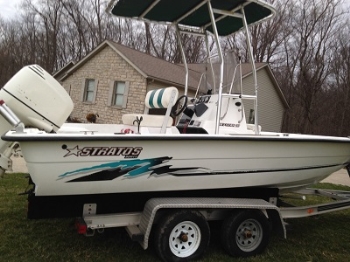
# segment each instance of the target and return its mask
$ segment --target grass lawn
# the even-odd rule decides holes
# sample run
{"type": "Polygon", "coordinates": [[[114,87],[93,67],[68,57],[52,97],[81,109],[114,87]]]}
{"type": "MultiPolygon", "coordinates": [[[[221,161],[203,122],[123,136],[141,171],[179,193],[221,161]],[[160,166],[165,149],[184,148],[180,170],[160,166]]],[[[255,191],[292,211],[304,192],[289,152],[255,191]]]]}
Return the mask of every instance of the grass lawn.
{"type": "MultiPolygon", "coordinates": [[[[143,250],[139,244],[130,240],[124,229],[116,229],[107,231],[103,234],[97,234],[93,237],[86,237],[77,234],[74,228],[73,219],[52,219],[30,220],[26,219],[26,196],[17,195],[25,190],[27,183],[26,174],[9,174],[0,180],[0,261],[124,261],[159,261],[153,249],[143,250]]],[[[211,243],[202,261],[243,261],[247,262],[254,261],[316,261],[349,261],[350,257],[350,210],[345,210],[319,216],[306,218],[289,220],[290,226],[287,235],[287,239],[277,236],[273,236],[266,251],[259,256],[247,258],[231,258],[222,250],[219,239],[219,227],[214,224],[211,229],[211,243]]],[[[332,187],[333,189],[350,190],[350,187],[341,187],[328,184],[322,186],[332,187]]]]}

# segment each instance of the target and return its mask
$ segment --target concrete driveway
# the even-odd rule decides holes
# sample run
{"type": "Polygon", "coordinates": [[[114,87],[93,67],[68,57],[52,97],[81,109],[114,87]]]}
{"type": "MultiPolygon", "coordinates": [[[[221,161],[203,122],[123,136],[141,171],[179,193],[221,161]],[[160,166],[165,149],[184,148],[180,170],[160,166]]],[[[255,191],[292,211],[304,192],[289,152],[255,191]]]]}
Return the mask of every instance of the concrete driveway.
{"type": "Polygon", "coordinates": [[[343,185],[350,186],[350,178],[346,170],[347,169],[342,169],[334,173],[330,176],[323,180],[322,182],[325,182],[334,184],[338,184],[343,185]]]}

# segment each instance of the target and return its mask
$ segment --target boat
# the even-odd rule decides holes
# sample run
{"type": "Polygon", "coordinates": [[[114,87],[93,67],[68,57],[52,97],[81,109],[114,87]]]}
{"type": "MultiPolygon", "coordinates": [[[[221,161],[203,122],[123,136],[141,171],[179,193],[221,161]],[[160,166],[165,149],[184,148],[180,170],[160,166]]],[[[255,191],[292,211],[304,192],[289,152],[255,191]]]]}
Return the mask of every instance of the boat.
{"type": "MultiPolygon", "coordinates": [[[[172,24],[179,38],[183,34],[194,34],[215,41],[218,64],[211,66],[212,79],[216,79],[213,89],[199,96],[198,89],[194,98],[188,96],[188,68],[183,47],[179,41],[184,67],[185,90],[182,96],[176,87],[167,87],[149,91],[145,98],[145,112],[141,114],[125,114],[121,124],[65,123],[74,108],[72,100],[62,86],[47,72],[38,65],[25,66],[0,91],[0,118],[2,134],[0,148],[3,152],[2,159],[9,160],[11,148],[19,144],[30,175],[29,183],[32,187],[28,191],[28,218],[82,215],[84,204],[97,202],[97,213],[140,211],[148,199],[156,197],[236,197],[269,199],[285,192],[295,191],[319,182],[337,170],[347,167],[350,162],[350,138],[271,132],[264,132],[258,121],[258,93],[256,71],[251,48],[249,52],[255,84],[255,95],[247,95],[241,90],[235,93],[233,88],[223,86],[224,58],[219,39],[244,29],[249,37],[249,26],[260,23],[272,18],[276,11],[271,5],[259,0],[199,0],[191,1],[161,0],[134,1],[130,0],[110,1],[107,12],[119,17],[157,23],[172,24]],[[247,123],[243,105],[247,100],[255,103],[254,124],[247,123]],[[165,115],[148,115],[149,108],[166,108],[165,115]]],[[[208,55],[209,64],[214,60],[208,55]]],[[[248,47],[251,42],[247,36],[248,47]]]]}

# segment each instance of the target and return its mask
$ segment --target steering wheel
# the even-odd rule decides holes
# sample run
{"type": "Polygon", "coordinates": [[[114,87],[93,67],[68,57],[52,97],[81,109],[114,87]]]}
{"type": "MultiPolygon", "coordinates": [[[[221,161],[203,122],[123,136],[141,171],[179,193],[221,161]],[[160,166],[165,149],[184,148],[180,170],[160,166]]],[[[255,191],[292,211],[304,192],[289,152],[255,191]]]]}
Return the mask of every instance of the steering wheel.
{"type": "Polygon", "coordinates": [[[179,115],[185,110],[187,106],[188,98],[186,95],[183,95],[179,97],[174,105],[171,110],[170,116],[174,118],[179,115]]]}

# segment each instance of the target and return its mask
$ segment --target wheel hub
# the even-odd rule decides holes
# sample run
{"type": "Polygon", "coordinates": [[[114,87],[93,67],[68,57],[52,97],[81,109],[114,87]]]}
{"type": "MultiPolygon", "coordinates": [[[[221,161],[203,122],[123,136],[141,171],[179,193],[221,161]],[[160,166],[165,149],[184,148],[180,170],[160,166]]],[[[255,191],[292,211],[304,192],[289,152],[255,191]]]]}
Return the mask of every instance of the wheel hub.
{"type": "Polygon", "coordinates": [[[252,237],[253,236],[252,231],[246,228],[245,229],[242,234],[242,236],[244,239],[248,239],[252,237]]]}
{"type": "Polygon", "coordinates": [[[187,242],[188,240],[188,232],[184,232],[182,231],[179,236],[178,238],[179,238],[181,242],[187,242]]]}

